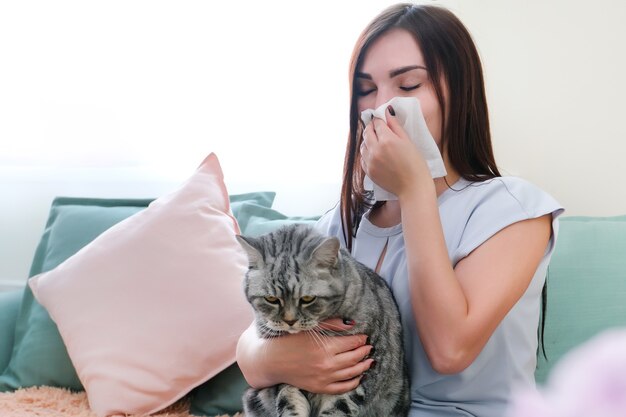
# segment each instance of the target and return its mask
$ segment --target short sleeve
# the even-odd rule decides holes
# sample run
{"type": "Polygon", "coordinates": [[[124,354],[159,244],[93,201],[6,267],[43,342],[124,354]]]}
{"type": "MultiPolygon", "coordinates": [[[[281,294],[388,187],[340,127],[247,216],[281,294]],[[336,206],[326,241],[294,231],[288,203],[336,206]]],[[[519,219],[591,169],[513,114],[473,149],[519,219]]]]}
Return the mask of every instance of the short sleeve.
{"type": "Polygon", "coordinates": [[[341,216],[341,212],[339,202],[334,208],[333,208],[327,212],[317,221],[315,225],[315,229],[324,235],[337,237],[340,240],[342,247],[346,248],[346,244],[342,229],[341,216]]]}
{"type": "Polygon", "coordinates": [[[491,237],[506,227],[517,222],[542,216],[548,214],[552,214],[552,235],[547,252],[551,252],[554,246],[558,232],[558,217],[565,209],[550,195],[532,184],[522,179],[513,177],[500,177],[490,181],[486,189],[481,190],[468,217],[457,249],[452,256],[453,265],[468,255],[479,246],[491,237]]]}

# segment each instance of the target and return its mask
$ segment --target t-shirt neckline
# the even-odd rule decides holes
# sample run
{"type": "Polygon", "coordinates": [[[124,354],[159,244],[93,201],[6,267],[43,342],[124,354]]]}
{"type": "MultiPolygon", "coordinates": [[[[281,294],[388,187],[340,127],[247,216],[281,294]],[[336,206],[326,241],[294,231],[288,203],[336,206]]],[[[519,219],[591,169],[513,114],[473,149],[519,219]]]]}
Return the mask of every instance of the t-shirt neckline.
{"type": "MultiPolygon", "coordinates": [[[[360,229],[369,234],[376,237],[388,237],[402,233],[402,224],[399,223],[390,227],[379,227],[370,222],[369,217],[371,210],[370,208],[363,214],[359,228],[360,229]]],[[[445,190],[442,194],[438,196],[438,204],[439,206],[457,192],[463,190],[471,182],[461,177],[457,181],[445,190]]]]}

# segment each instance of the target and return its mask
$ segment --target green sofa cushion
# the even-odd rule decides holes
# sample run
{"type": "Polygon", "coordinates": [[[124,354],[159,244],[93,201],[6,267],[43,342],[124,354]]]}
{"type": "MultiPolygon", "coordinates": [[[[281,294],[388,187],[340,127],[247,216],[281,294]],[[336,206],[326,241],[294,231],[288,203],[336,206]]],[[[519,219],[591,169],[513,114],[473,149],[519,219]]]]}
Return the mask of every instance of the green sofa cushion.
{"type": "Polygon", "coordinates": [[[538,382],[544,382],[552,366],[562,355],[575,346],[587,340],[604,329],[615,326],[626,326],[626,216],[608,217],[592,217],[572,216],[561,218],[558,241],[548,270],[547,281],[547,301],[544,342],[547,359],[539,352],[538,357],[538,366],[535,374],[538,382]]]}
{"type": "Polygon", "coordinates": [[[0,292],[0,370],[4,370],[8,364],[12,353],[15,329],[15,324],[21,303],[22,293],[21,289],[16,291],[0,292]]]}
{"type": "Polygon", "coordinates": [[[241,372],[237,364],[235,363],[210,380],[193,390],[191,394],[191,400],[190,413],[194,415],[203,416],[233,415],[243,409],[242,396],[248,385],[241,372]]]}
{"type": "Polygon", "coordinates": [[[301,216],[288,216],[273,209],[267,207],[263,207],[254,203],[247,203],[242,205],[237,216],[238,222],[243,234],[251,237],[255,237],[272,231],[284,225],[295,223],[300,223],[314,225],[320,216],[311,216],[307,217],[301,216]]]}
{"type": "MultiPolygon", "coordinates": [[[[56,326],[44,308],[35,300],[29,287],[26,286],[23,293],[21,308],[16,322],[14,343],[10,360],[0,377],[0,391],[9,391],[22,387],[42,385],[65,387],[74,390],[81,390],[82,386],[68,356],[67,351],[56,326]]],[[[29,276],[53,269],[111,226],[145,208],[153,200],[149,199],[104,199],[59,197],[53,201],[45,230],[34,257],[29,276]]],[[[261,207],[272,204],[275,192],[263,192],[231,196],[231,208],[236,217],[241,206],[252,203],[261,207]]]]}

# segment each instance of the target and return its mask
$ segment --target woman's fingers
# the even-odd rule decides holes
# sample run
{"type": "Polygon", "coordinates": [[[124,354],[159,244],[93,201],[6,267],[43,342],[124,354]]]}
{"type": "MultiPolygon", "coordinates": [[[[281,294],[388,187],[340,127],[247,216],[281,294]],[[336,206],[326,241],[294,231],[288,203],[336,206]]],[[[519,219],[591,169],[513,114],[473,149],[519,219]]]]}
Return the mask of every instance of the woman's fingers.
{"type": "Polygon", "coordinates": [[[320,326],[322,329],[339,332],[349,330],[353,327],[355,323],[353,320],[346,318],[331,318],[333,319],[328,319],[320,323],[320,326]]]}
{"type": "Polygon", "coordinates": [[[355,365],[363,361],[367,358],[371,351],[373,347],[372,345],[364,345],[359,347],[352,350],[337,354],[335,359],[338,368],[344,369],[355,365]]]}
{"type": "Polygon", "coordinates": [[[397,119],[387,116],[387,123],[384,119],[375,118],[370,124],[372,127],[373,136],[375,136],[377,142],[390,138],[390,135],[395,136],[402,137],[406,137],[406,132],[405,134],[397,119]]]}
{"type": "Polygon", "coordinates": [[[358,348],[352,351],[341,354],[341,361],[347,361],[350,363],[356,363],[351,366],[346,367],[337,371],[333,374],[333,378],[336,382],[330,383],[324,391],[329,394],[337,395],[351,391],[357,388],[361,381],[366,371],[374,364],[374,360],[370,358],[364,359],[370,352],[373,346],[366,345],[358,348]]]}
{"type": "Polygon", "coordinates": [[[352,351],[360,347],[364,346],[367,340],[367,336],[363,334],[344,336],[338,335],[343,332],[352,329],[356,325],[354,321],[348,318],[331,318],[320,323],[319,327],[325,330],[330,334],[337,333],[337,337],[331,336],[321,335],[324,339],[324,344],[328,353],[332,355],[336,355],[352,351]]]}
{"type": "Polygon", "coordinates": [[[370,367],[372,359],[365,359],[373,347],[366,344],[367,336],[362,334],[344,336],[340,335],[354,327],[355,323],[351,319],[333,318],[322,322],[319,326],[323,332],[303,333],[289,335],[276,339],[275,343],[280,345],[278,366],[284,365],[282,381],[312,392],[327,394],[347,392],[357,387],[362,373],[370,367]],[[336,331],[337,337],[333,335],[336,331]]]}
{"type": "Polygon", "coordinates": [[[361,150],[367,151],[368,147],[371,147],[378,139],[378,135],[376,129],[376,123],[380,122],[380,119],[375,118],[367,125],[362,134],[363,138],[361,145],[361,150]]]}
{"type": "Polygon", "coordinates": [[[367,335],[352,335],[348,336],[339,336],[329,337],[325,336],[324,344],[326,345],[326,350],[329,354],[334,355],[338,355],[343,353],[352,351],[356,349],[365,345],[367,339],[367,335]]]}
{"type": "Polygon", "coordinates": [[[399,121],[395,116],[395,112],[392,106],[388,106],[386,112],[386,122],[385,126],[391,131],[399,137],[408,139],[408,135],[404,130],[399,121]]]}
{"type": "Polygon", "coordinates": [[[368,151],[367,147],[367,143],[368,131],[370,124],[366,128],[363,133],[359,151],[361,155],[362,160],[366,158],[367,152],[368,151]]]}
{"type": "Polygon", "coordinates": [[[374,119],[366,127],[364,131],[363,130],[361,145],[360,144],[361,166],[367,175],[369,162],[371,156],[370,147],[374,145],[375,141],[377,141],[376,133],[374,130],[374,119]]]}
{"type": "Polygon", "coordinates": [[[357,377],[361,375],[371,367],[374,360],[370,358],[369,359],[363,360],[348,368],[341,369],[333,374],[333,379],[337,381],[343,381],[351,379],[357,377]]]}
{"type": "Polygon", "coordinates": [[[333,383],[328,386],[325,391],[326,394],[335,395],[341,394],[352,391],[358,387],[360,383],[363,376],[362,375],[349,380],[333,383]]]}
{"type": "MultiPolygon", "coordinates": [[[[375,160],[380,160],[381,146],[385,146],[386,140],[391,135],[395,136],[395,132],[389,127],[385,120],[378,118],[373,118],[373,120],[368,124],[363,132],[363,138],[360,150],[362,167],[369,176],[369,168],[375,163],[379,163],[375,160]]],[[[394,118],[393,123],[398,124],[398,122],[394,118]]],[[[398,125],[398,130],[400,131],[403,129],[398,125]]]]}

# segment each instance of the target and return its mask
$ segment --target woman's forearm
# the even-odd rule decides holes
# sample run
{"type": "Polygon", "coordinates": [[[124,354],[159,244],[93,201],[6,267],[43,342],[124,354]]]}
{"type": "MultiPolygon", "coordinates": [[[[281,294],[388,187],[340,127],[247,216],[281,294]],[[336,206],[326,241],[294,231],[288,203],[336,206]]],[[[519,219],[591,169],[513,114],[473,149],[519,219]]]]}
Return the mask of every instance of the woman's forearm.
{"type": "MultiPolygon", "coordinates": [[[[263,339],[257,336],[255,325],[251,325],[240,337],[237,348],[237,361],[241,370],[249,385],[255,388],[263,388],[282,383],[286,383],[313,393],[328,394],[344,393],[356,388],[362,375],[372,364],[372,359],[365,359],[372,349],[372,345],[366,345],[366,335],[335,336],[327,338],[323,344],[306,332],[285,335],[271,339],[263,339]]],[[[340,318],[326,320],[321,325],[336,330],[349,330],[354,324],[344,324],[340,318]]]]}
{"type": "Polygon", "coordinates": [[[409,281],[413,310],[421,340],[433,366],[440,364],[442,369],[446,367],[445,363],[454,359],[464,347],[463,337],[468,315],[468,303],[462,288],[451,266],[439,215],[435,185],[431,181],[422,183],[399,196],[408,267],[409,281]]]}
{"type": "Polygon", "coordinates": [[[259,338],[256,334],[256,329],[254,323],[250,327],[243,332],[238,342],[236,354],[236,359],[239,367],[249,385],[254,388],[263,388],[274,385],[279,382],[274,380],[270,369],[267,369],[266,364],[262,356],[264,340],[259,338]]]}

